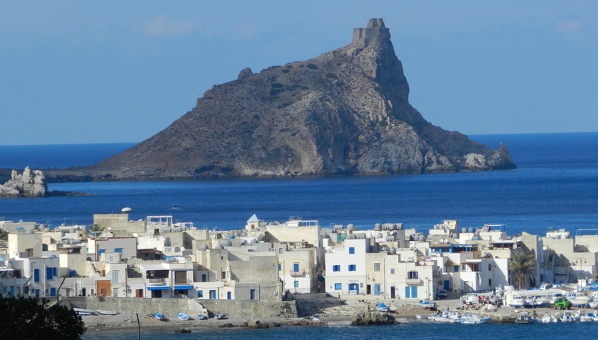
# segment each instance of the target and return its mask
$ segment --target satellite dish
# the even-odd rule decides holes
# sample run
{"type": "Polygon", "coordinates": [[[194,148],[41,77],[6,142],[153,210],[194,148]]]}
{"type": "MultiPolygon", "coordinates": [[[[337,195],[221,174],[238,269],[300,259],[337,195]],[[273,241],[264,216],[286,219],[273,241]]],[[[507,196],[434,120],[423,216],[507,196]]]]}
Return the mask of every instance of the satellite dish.
{"type": "Polygon", "coordinates": [[[124,213],[127,214],[131,212],[133,210],[129,207],[126,207],[121,210],[123,214],[124,213]]]}

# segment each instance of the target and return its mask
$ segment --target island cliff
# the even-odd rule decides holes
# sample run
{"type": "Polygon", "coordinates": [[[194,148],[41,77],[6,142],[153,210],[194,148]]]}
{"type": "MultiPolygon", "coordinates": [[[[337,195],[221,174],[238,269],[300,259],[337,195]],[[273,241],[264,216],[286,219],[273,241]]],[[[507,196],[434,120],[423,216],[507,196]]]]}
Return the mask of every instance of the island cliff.
{"type": "Polygon", "coordinates": [[[247,68],[240,72],[237,80],[214,86],[198,99],[195,107],[167,128],[140,144],[90,167],[58,171],[48,170],[46,176],[53,180],[128,180],[254,177],[301,177],[473,171],[516,168],[503,144],[496,150],[470,140],[464,134],[444,130],[428,122],[408,102],[409,88],[401,63],[395,54],[389,31],[382,19],[370,19],[366,28],[354,29],[352,43],[309,60],[270,67],[256,74],[247,68]]]}

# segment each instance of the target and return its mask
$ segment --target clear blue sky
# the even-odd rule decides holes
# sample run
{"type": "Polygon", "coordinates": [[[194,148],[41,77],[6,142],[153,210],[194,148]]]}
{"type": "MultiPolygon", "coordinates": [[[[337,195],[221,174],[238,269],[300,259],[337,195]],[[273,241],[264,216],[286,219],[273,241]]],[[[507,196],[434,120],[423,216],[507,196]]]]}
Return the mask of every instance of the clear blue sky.
{"type": "Polygon", "coordinates": [[[213,85],[235,80],[241,68],[250,67],[255,73],[267,67],[310,58],[351,43],[352,28],[365,26],[368,18],[382,17],[390,29],[395,50],[403,65],[411,90],[410,101],[428,121],[443,128],[469,134],[568,132],[598,131],[598,1],[483,1],[354,1],[207,1],[52,1],[0,0],[0,145],[140,142],[152,136],[193,108],[196,99],[213,85]]]}

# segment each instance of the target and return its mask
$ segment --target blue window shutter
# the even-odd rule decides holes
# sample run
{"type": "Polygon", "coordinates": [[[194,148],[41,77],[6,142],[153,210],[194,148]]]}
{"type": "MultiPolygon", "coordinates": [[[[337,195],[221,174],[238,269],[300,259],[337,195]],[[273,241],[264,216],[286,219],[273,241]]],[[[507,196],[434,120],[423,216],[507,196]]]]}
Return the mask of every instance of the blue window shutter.
{"type": "Polygon", "coordinates": [[[293,266],[293,271],[295,272],[299,272],[299,265],[298,263],[294,263],[293,266]]]}
{"type": "Polygon", "coordinates": [[[34,269],[34,282],[39,282],[40,280],[40,270],[38,269],[34,269]]]}
{"type": "Polygon", "coordinates": [[[53,272],[52,267],[47,267],[46,270],[46,278],[47,280],[51,280],[53,276],[52,275],[53,272]]]}
{"type": "Polygon", "coordinates": [[[57,271],[57,267],[53,267],[53,276],[58,276],[57,271]]]}

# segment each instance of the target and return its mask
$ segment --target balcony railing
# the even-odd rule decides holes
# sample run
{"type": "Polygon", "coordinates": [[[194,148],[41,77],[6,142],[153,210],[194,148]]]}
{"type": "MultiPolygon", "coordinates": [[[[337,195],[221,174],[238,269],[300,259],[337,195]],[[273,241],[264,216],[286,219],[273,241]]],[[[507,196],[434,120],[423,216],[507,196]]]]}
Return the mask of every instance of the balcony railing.
{"type": "Polygon", "coordinates": [[[405,284],[408,285],[422,285],[422,283],[423,283],[421,279],[406,278],[405,280],[405,284]]]}
{"type": "Polygon", "coordinates": [[[306,271],[305,270],[295,271],[291,269],[290,271],[290,275],[293,277],[299,277],[304,276],[306,275],[306,271]]]}
{"type": "Polygon", "coordinates": [[[151,278],[153,279],[148,279],[148,283],[154,285],[162,285],[166,284],[166,278],[151,278]]]}

